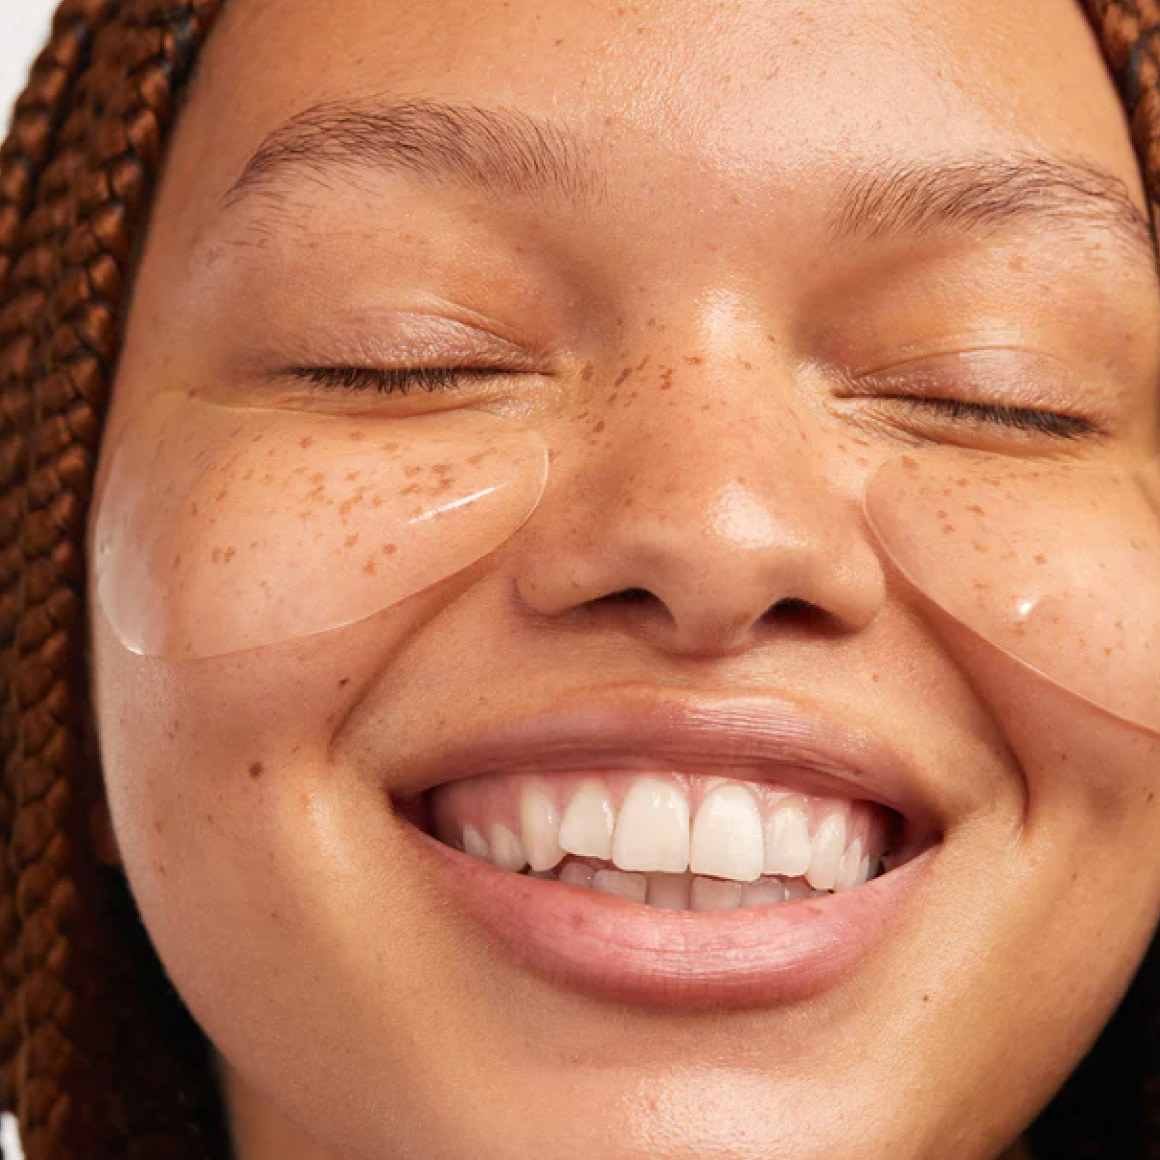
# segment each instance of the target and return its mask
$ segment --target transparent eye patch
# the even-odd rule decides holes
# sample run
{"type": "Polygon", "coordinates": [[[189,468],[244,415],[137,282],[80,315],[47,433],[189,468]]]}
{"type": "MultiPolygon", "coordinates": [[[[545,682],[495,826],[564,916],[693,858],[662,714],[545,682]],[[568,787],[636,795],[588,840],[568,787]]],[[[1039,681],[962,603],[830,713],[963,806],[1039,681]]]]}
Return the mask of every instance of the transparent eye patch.
{"type": "MultiPolygon", "coordinates": [[[[159,396],[128,424],[112,454],[95,525],[95,583],[99,604],[125,646],[135,653],[176,659],[220,656],[347,626],[392,607],[473,565],[508,541],[535,511],[547,483],[548,457],[543,437],[516,422],[490,413],[459,410],[405,417],[232,407],[170,391],[159,396]]],[[[864,496],[865,514],[883,552],[915,588],[982,639],[1057,686],[1137,726],[1160,733],[1160,461],[1118,471],[941,447],[908,452],[885,461],[870,477],[864,496]]]]}
{"type": "Polygon", "coordinates": [[[1160,733],[1160,459],[1117,471],[1044,460],[1029,460],[947,448],[934,448],[889,459],[870,479],[864,501],[868,521],[889,557],[914,587],[975,634],[1051,682],[1119,718],[1160,733]]]}
{"type": "Polygon", "coordinates": [[[391,607],[474,564],[509,539],[535,509],[547,479],[547,450],[537,434],[489,413],[460,410],[402,418],[226,406],[174,391],[161,394],[130,422],[114,449],[96,520],[94,581],[101,608],[126,647],[135,653],[173,658],[204,658],[242,651],[346,626],[391,607]]]}

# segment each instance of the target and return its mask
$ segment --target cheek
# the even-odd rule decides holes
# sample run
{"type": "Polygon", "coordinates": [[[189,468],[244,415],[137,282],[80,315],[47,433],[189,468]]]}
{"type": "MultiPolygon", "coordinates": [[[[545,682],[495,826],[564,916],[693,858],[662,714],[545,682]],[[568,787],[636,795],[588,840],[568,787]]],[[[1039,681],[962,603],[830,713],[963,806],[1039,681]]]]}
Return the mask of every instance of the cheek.
{"type": "Polygon", "coordinates": [[[308,834],[318,799],[335,779],[329,758],[334,737],[370,682],[382,680],[397,650],[428,609],[414,602],[356,626],[301,641],[224,658],[175,664],[126,652],[97,612],[94,633],[95,696],[103,772],[111,817],[125,868],[152,935],[163,946],[169,929],[175,947],[185,946],[204,919],[237,906],[276,908],[279,879],[269,869],[289,839],[308,834]]]}
{"type": "MultiPolygon", "coordinates": [[[[383,799],[381,786],[330,760],[331,741],[369,683],[389,682],[403,642],[437,605],[433,599],[315,639],[227,659],[174,665],[126,653],[99,620],[94,638],[98,723],[111,814],[128,877],[145,926],[174,985],[221,1055],[259,1090],[278,1092],[300,1123],[315,1122],[349,1154],[385,1154],[381,1119],[369,1120],[366,1091],[397,1092],[388,1120],[407,1119],[402,1104],[415,1097],[398,1080],[413,1071],[414,1010],[429,993],[432,975],[459,969],[445,944],[416,946],[423,884],[411,874],[399,845],[399,824],[383,799]]],[[[428,1020],[425,1031],[451,1056],[462,1028],[450,1008],[444,1020],[428,1020]]]]}

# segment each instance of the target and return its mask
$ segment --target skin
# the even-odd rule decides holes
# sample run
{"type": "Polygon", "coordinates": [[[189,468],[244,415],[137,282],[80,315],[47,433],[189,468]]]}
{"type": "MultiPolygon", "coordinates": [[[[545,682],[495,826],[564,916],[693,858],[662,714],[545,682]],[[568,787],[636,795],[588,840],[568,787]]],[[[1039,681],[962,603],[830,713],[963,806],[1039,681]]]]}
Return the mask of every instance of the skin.
{"type": "Polygon", "coordinates": [[[166,969],[217,1048],[240,1160],[759,1158],[985,1160],[1001,1152],[1056,1089],[1104,1024],[1141,958],[1160,911],[1155,780],[1160,744],[1021,673],[902,584],[873,547],[857,501],[876,464],[921,440],[1117,460],[1156,449],[1160,303],[1153,271],[1105,228],[1023,219],[990,234],[831,240],[823,214],[852,168],[1033,150],[1079,158],[1120,180],[1141,212],[1145,203],[1121,110],[1080,10],[1048,0],[850,0],[833,6],[667,0],[649,4],[348,0],[339,18],[290,0],[233,0],[212,37],[170,153],[136,282],[106,447],[160,390],[182,386],[253,406],[301,333],[333,344],[333,363],[363,332],[338,307],[374,303],[378,327],[395,310],[478,314],[483,351],[499,332],[540,359],[542,373],[479,389],[483,405],[527,422],[555,453],[548,491],[521,531],[474,566],[357,626],[193,664],[133,655],[94,607],[94,689],[114,844],[166,969]],[[442,745],[514,714],[615,687],[790,696],[892,738],[919,770],[944,836],[928,880],[882,952],[839,986],[798,1004],[727,1011],[629,1007],[561,988],[508,960],[418,874],[385,795],[442,745]],[[394,176],[332,176],[222,211],[220,199],[269,131],[321,99],[403,95],[515,109],[564,122],[605,161],[604,197],[583,207],[529,192],[496,200],[394,176]],[[960,423],[904,402],[841,398],[823,365],[850,371],[998,344],[1024,379],[1049,355],[1062,370],[1056,402],[1098,418],[1105,433],[1089,452],[960,423]],[[704,516],[730,487],[742,487],[750,516],[786,533],[752,540],[704,516]],[[615,401],[613,382],[647,362],[615,401]],[[601,599],[634,587],[650,599],[601,599]]]}

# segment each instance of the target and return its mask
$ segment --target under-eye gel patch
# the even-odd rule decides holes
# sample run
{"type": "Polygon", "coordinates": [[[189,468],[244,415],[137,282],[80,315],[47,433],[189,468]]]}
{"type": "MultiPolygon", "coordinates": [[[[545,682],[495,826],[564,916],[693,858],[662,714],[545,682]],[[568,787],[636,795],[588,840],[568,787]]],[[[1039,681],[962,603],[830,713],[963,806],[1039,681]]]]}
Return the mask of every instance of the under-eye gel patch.
{"type": "Polygon", "coordinates": [[[1024,459],[942,447],[908,453],[880,465],[864,493],[867,518],[889,557],[913,586],[978,636],[1048,680],[1120,719],[1160,733],[1160,459],[1116,471],[1045,459],[1024,459]]]}
{"type": "Polygon", "coordinates": [[[352,624],[440,583],[498,548],[522,526],[538,504],[547,479],[547,449],[538,434],[496,414],[463,409],[409,416],[230,406],[175,391],[162,393],[130,420],[113,450],[96,520],[94,576],[97,600],[123,644],[134,653],[178,659],[212,657],[294,639],[352,624]]]}

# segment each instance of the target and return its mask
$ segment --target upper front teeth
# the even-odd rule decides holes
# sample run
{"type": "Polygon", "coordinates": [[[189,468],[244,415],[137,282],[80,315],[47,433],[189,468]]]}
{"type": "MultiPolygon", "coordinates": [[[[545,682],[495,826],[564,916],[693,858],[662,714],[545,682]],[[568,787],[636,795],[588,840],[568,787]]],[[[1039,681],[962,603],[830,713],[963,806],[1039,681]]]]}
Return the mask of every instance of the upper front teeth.
{"type": "Polygon", "coordinates": [[[757,880],[762,874],[764,863],[764,849],[761,817],[754,797],[746,787],[740,784],[726,784],[711,790],[698,810],[693,827],[689,868],[696,874],[705,874],[744,882],[757,880]]]}
{"type": "MultiPolygon", "coordinates": [[[[570,854],[609,862],[619,871],[706,876],[745,884],[771,877],[802,878],[816,890],[846,890],[866,880],[889,839],[882,813],[866,803],[814,798],[724,778],[700,778],[700,803],[692,819],[688,793],[680,775],[619,775],[621,805],[618,811],[606,777],[513,778],[500,775],[470,779],[441,787],[434,798],[435,831],[477,857],[488,858],[502,869],[541,872],[554,868],[570,854]]],[[[600,880],[616,893],[639,887],[632,878],[600,880]]],[[[692,900],[695,908],[717,905],[709,896],[692,900]]]]}
{"type": "Polygon", "coordinates": [[[681,872],[688,868],[690,843],[689,826],[689,805],[684,795],[672,781],[654,777],[642,777],[631,785],[622,805],[613,836],[612,859],[616,866],[626,870],[656,870],[670,872],[681,872]]]}

